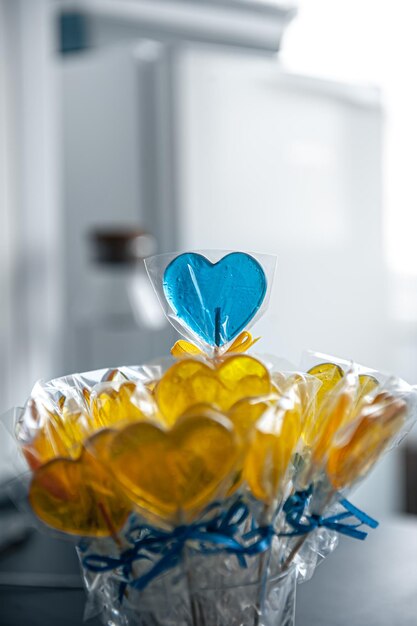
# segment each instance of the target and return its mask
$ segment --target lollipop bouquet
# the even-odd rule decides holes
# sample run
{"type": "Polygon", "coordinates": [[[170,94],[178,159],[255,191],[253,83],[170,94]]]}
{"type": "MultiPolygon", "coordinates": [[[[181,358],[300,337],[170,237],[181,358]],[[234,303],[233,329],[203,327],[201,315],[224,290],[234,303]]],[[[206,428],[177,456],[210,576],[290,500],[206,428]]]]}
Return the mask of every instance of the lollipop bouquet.
{"type": "Polygon", "coordinates": [[[378,523],[347,501],[347,493],[369,472],[381,455],[408,431],[416,412],[416,391],[406,383],[351,363],[311,355],[308,371],[281,371],[265,360],[246,354],[255,342],[248,329],[266,309],[272,282],[274,259],[238,252],[223,255],[190,253],[149,258],[147,270],[168,318],[184,337],[173,346],[171,357],[147,366],[136,366],[76,374],[36,385],[16,423],[16,436],[31,471],[28,499],[35,514],[47,526],[75,537],[88,595],[87,617],[100,612],[104,623],[116,626],[234,626],[289,626],[294,623],[295,584],[310,577],[317,563],[336,546],[338,533],[361,541],[378,523]]]}

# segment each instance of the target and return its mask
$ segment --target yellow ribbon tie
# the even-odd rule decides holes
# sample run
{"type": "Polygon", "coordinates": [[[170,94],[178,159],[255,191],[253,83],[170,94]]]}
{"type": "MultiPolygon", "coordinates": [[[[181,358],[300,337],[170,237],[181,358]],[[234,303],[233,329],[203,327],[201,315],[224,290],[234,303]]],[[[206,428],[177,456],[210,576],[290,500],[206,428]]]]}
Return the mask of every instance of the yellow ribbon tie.
{"type": "MultiPolygon", "coordinates": [[[[227,353],[232,354],[244,353],[250,348],[260,339],[259,337],[254,339],[249,331],[242,331],[225,352],[227,353]]],[[[176,358],[182,358],[190,355],[194,356],[198,355],[200,356],[205,354],[202,350],[192,343],[185,340],[178,340],[171,349],[171,354],[176,358]]]]}

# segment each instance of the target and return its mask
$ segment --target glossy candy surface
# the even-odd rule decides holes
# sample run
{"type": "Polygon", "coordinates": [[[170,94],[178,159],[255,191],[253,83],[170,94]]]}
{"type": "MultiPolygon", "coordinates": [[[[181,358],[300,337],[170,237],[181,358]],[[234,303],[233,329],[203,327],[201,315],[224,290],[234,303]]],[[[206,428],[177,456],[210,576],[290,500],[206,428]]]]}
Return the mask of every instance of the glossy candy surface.
{"type": "Polygon", "coordinates": [[[309,411],[303,431],[303,438],[307,446],[312,446],[317,437],[321,424],[319,416],[322,408],[323,403],[334,388],[343,378],[344,372],[339,366],[332,363],[323,363],[311,368],[307,373],[314,376],[320,381],[321,385],[318,390],[315,397],[314,402],[309,411]]]}
{"type": "Polygon", "coordinates": [[[29,498],[32,509],[41,520],[55,529],[81,536],[108,536],[114,534],[126,521],[130,508],[111,476],[89,452],[84,450],[77,460],[57,458],[39,468],[34,474],[30,487],[29,498]]]}
{"type": "Polygon", "coordinates": [[[266,395],[271,392],[271,382],[269,373],[266,367],[258,360],[246,355],[229,356],[217,366],[210,366],[202,361],[190,359],[184,359],[173,365],[163,376],[157,385],[155,391],[155,397],[160,410],[165,418],[168,425],[172,425],[185,411],[198,404],[208,404],[223,412],[227,411],[237,402],[245,398],[252,398],[266,395]]]}
{"type": "Polygon", "coordinates": [[[178,421],[172,429],[167,431],[154,424],[143,422],[130,425],[116,434],[111,441],[106,453],[107,462],[119,482],[134,501],[143,508],[172,521],[183,523],[196,510],[203,508],[217,493],[222,484],[230,474],[237,460],[239,448],[231,422],[212,412],[208,412],[204,415],[189,416],[178,421]]]}
{"type": "Polygon", "coordinates": [[[57,457],[77,458],[81,452],[83,440],[94,430],[94,426],[80,406],[66,402],[63,395],[56,407],[47,407],[40,401],[30,400],[25,408],[25,412],[30,415],[30,419],[38,426],[34,436],[30,443],[22,446],[22,450],[28,463],[33,471],[47,462],[57,457]]]}
{"type": "MultiPolygon", "coordinates": [[[[260,338],[253,339],[251,333],[244,331],[238,335],[238,336],[226,350],[226,354],[239,354],[244,353],[254,345],[260,338]]],[[[176,358],[199,356],[205,356],[204,352],[194,344],[185,340],[178,340],[171,349],[171,354],[176,358]]]]}
{"type": "Polygon", "coordinates": [[[267,283],[265,274],[259,262],[247,253],[235,252],[225,256],[216,263],[212,263],[204,256],[194,253],[186,253],[178,256],[169,264],[164,273],[163,286],[165,297],[175,314],[192,333],[207,345],[220,347],[232,340],[243,330],[259,310],[266,295],[267,283]]]}
{"type": "Polygon", "coordinates": [[[292,407],[284,408],[279,404],[261,417],[248,451],[245,463],[244,476],[254,497],[270,505],[277,498],[281,497],[287,477],[288,466],[294,454],[301,432],[301,406],[295,402],[292,407]]]}
{"type": "Polygon", "coordinates": [[[342,489],[351,485],[366,473],[372,467],[391,439],[402,426],[407,408],[406,404],[401,398],[395,398],[388,393],[382,392],[373,399],[364,404],[356,420],[345,433],[340,434],[340,443],[333,446],[330,451],[327,466],[327,473],[332,483],[336,489],[342,489]]]}
{"type": "Polygon", "coordinates": [[[135,382],[127,381],[117,385],[104,385],[95,393],[91,396],[91,409],[93,417],[97,427],[107,427],[125,422],[129,422],[144,419],[143,413],[133,401],[132,403],[132,397],[136,390],[135,382]]]}
{"type": "Polygon", "coordinates": [[[331,363],[323,363],[310,369],[308,373],[316,377],[322,384],[318,390],[313,408],[308,417],[303,432],[303,437],[306,444],[313,449],[316,460],[323,459],[332,444],[333,438],[339,429],[355,419],[363,401],[377,388],[379,383],[374,377],[367,375],[356,376],[351,372],[344,373],[338,365],[331,363]]]}

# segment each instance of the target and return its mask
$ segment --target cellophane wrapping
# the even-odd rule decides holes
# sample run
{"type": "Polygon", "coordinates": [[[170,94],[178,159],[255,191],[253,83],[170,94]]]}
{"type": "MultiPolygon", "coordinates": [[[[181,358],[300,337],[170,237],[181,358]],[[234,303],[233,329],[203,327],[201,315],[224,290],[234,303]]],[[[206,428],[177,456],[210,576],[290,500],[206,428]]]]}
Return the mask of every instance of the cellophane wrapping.
{"type": "Polygon", "coordinates": [[[142,366],[126,366],[72,375],[37,384],[16,422],[16,439],[32,474],[27,494],[33,512],[44,525],[76,540],[87,594],[86,618],[100,613],[103,623],[114,626],[291,626],[294,622],[296,584],[310,579],[318,563],[336,547],[340,533],[358,541],[379,524],[346,499],[358,483],[364,480],[381,456],[404,437],[416,419],[416,389],[404,381],[341,359],[309,352],[300,368],[288,372],[246,351],[255,343],[246,328],[264,312],[271,288],[274,259],[241,253],[188,254],[150,260],[146,266],[169,319],[187,339],[170,357],[142,366]]]}
{"type": "Polygon", "coordinates": [[[212,354],[213,348],[224,349],[243,330],[249,330],[264,314],[268,307],[276,265],[276,256],[254,253],[249,254],[230,251],[208,250],[195,253],[156,255],[145,260],[145,266],[151,282],[162,308],[168,320],[181,335],[201,348],[208,354],[212,354]],[[211,289],[220,297],[217,303],[222,305],[218,331],[219,336],[217,341],[211,289]],[[179,290],[187,295],[187,304],[182,312],[179,309],[185,301],[182,297],[175,299],[174,294],[179,290]],[[239,303],[239,309],[246,312],[239,319],[238,323],[234,324],[236,303],[239,303]],[[240,286],[243,275],[248,283],[243,291],[240,286]],[[201,271],[202,277],[197,281],[195,276],[195,271],[201,271]],[[206,294],[199,287],[199,281],[208,290],[206,294]],[[181,267],[177,267],[175,263],[181,263],[181,267]]]}

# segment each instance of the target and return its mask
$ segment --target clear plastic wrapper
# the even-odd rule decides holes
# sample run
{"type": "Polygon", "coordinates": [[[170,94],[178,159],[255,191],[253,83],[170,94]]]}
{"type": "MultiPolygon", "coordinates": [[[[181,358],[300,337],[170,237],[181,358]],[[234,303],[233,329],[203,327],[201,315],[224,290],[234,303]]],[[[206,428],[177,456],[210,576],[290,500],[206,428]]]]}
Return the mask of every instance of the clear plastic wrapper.
{"type": "MultiPolygon", "coordinates": [[[[154,578],[141,590],[130,584],[147,573],[162,555],[157,551],[137,560],[128,576],[123,569],[123,555],[134,546],[127,538],[132,524],[175,533],[175,522],[154,506],[149,506],[128,489],[115,470],[99,461],[93,478],[88,468],[78,474],[68,474],[63,465],[76,466],[87,452],[94,457],[94,439],[108,434],[108,425],[113,436],[134,425],[161,419],[156,390],[161,381],[167,384],[178,363],[167,368],[166,363],[148,367],[125,367],[86,373],[35,385],[32,396],[17,422],[17,436],[24,454],[34,470],[30,494],[33,510],[53,528],[83,536],[82,508],[70,509],[74,502],[87,504],[88,522],[91,536],[80,541],[79,550],[89,597],[87,616],[100,611],[106,624],[231,624],[238,617],[244,624],[291,624],[291,607],[294,600],[294,581],[309,580],[317,565],[337,544],[337,531],[322,524],[297,536],[283,507],[297,491],[297,475],[305,449],[303,429],[309,419],[320,385],[315,376],[301,372],[268,372],[270,385],[261,396],[250,398],[242,415],[242,404],[247,398],[234,397],[235,403],[223,414],[225,419],[235,419],[234,425],[246,429],[250,417],[251,447],[245,451],[244,478],[234,496],[229,497],[223,488],[213,493],[212,498],[221,496],[220,515],[226,515],[238,495],[249,511],[244,523],[236,528],[232,539],[246,545],[243,536],[253,528],[273,528],[275,538],[266,550],[245,559],[245,567],[226,550],[212,556],[212,544],[201,553],[191,539],[179,561],[154,578]],[[112,566],[102,571],[91,571],[87,557],[93,555],[96,566],[99,555],[114,559],[112,566]],[[41,486],[53,499],[48,503],[44,492],[39,511],[34,485],[39,487],[39,477],[41,486]],[[288,460],[285,466],[277,465],[271,452],[277,450],[279,459],[289,444],[288,460]],[[162,607],[161,597],[172,597],[173,604],[168,614],[162,607]],[[113,481],[110,493],[118,495],[114,502],[107,497],[108,481],[113,481]],[[119,598],[120,587],[126,583],[127,597],[119,598]],[[42,433],[46,433],[50,446],[42,448],[42,433]],[[72,480],[74,500],[65,491],[72,480]],[[103,520],[100,506],[104,503],[109,509],[103,520]],[[89,480],[87,497],[80,486],[89,480]],[[271,475],[275,477],[269,485],[264,478],[271,475]],[[90,514],[93,507],[98,513],[97,520],[90,514]],[[65,514],[61,500],[69,507],[65,514]],[[58,474],[50,471],[60,465],[58,474]]],[[[300,525],[309,524],[308,517],[320,514],[323,519],[338,513],[339,491],[328,483],[325,462],[314,482],[317,490],[306,498],[299,520],[300,525]]],[[[396,384],[390,378],[390,391],[400,390],[401,398],[407,397],[408,421],[414,412],[415,392],[403,382],[396,384]]],[[[328,393],[331,406],[344,389],[339,382],[328,393]]],[[[201,507],[189,525],[201,523],[206,512],[201,507]]],[[[229,362],[250,359],[257,363],[256,358],[239,356],[227,358],[229,362]]],[[[191,362],[208,368],[207,363],[198,359],[191,362]]],[[[182,405],[177,411],[187,413],[191,407],[182,405]]],[[[348,381],[348,388],[357,388],[354,381],[348,381]]],[[[246,380],[243,395],[250,389],[246,380]]]]}
{"type": "Polygon", "coordinates": [[[248,330],[264,313],[268,305],[276,263],[275,256],[210,250],[204,251],[158,255],[145,260],[146,269],[166,316],[175,329],[187,339],[196,344],[209,354],[227,349],[231,342],[243,331],[248,330]]]}
{"type": "MultiPolygon", "coordinates": [[[[124,596],[120,598],[121,576],[114,572],[93,574],[84,568],[86,586],[89,591],[89,599],[86,609],[86,618],[100,612],[107,622],[118,626],[155,625],[172,626],[180,624],[198,626],[205,624],[210,625],[243,624],[249,626],[256,624],[260,626],[294,626],[297,571],[294,566],[282,575],[277,569],[270,571],[264,581],[260,576],[260,556],[246,558],[246,567],[242,569],[235,557],[227,554],[203,555],[194,552],[190,546],[179,564],[151,581],[143,590],[128,587],[124,596]]],[[[79,551],[81,564],[92,551],[96,553],[97,547],[93,544],[79,551]]],[[[136,577],[148,567],[139,561],[136,566],[136,577]]],[[[277,553],[276,547],[271,547],[272,551],[277,553]]]]}
{"type": "Polygon", "coordinates": [[[164,310],[185,336],[198,344],[195,352],[190,343],[181,347],[176,359],[164,359],[149,366],[133,366],[76,374],[37,385],[16,423],[16,438],[32,473],[28,494],[31,507],[40,520],[51,528],[76,538],[88,596],[86,617],[100,613],[104,623],[115,626],[144,625],[293,626],[296,583],[310,579],[317,564],[336,547],[339,533],[361,541],[378,523],[345,499],[357,482],[364,479],[380,457],[408,431],[416,417],[416,390],[403,381],[333,357],[310,354],[307,365],[298,371],[287,371],[244,352],[253,342],[246,328],[263,312],[269,293],[272,261],[252,255],[209,256],[210,262],[194,255],[166,256],[149,261],[147,267],[162,300],[177,281],[182,286],[173,299],[169,294],[164,310]],[[223,270],[233,263],[232,277],[239,290],[223,291],[223,270]],[[200,287],[216,266],[222,270],[214,282],[215,292],[200,287]],[[229,303],[242,292],[246,317],[229,303]],[[186,299],[183,309],[175,310],[178,293],[186,299]],[[184,284],[193,274],[197,267],[191,294],[184,284]],[[247,282],[246,268],[254,268],[254,282],[247,282]],[[241,333],[245,333],[235,354],[231,348],[241,333]],[[257,280],[259,265],[265,278],[257,280]]]}

